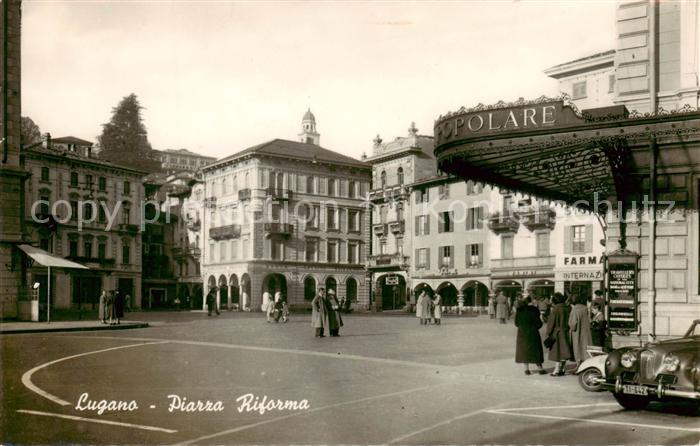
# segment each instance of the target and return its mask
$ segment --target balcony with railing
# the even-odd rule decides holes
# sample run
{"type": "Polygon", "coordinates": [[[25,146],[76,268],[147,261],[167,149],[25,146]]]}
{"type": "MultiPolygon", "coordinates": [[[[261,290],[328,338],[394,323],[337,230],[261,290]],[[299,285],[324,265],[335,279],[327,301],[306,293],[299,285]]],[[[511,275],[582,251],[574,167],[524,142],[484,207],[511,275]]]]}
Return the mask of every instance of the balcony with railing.
{"type": "Polygon", "coordinates": [[[509,233],[513,233],[517,232],[520,224],[517,214],[511,212],[501,213],[497,212],[490,215],[488,221],[488,226],[495,234],[509,233]]]}
{"type": "Polygon", "coordinates": [[[540,229],[547,229],[551,230],[554,229],[556,222],[556,212],[552,209],[548,207],[530,207],[520,212],[520,220],[525,227],[529,230],[532,231],[540,229]]]}
{"type": "Polygon", "coordinates": [[[67,256],[66,259],[82,264],[86,264],[90,263],[94,264],[98,264],[101,266],[112,266],[116,263],[114,258],[87,257],[85,256],[67,256]]]}
{"type": "Polygon", "coordinates": [[[369,199],[373,202],[382,202],[395,201],[406,200],[408,197],[408,187],[401,185],[396,185],[394,186],[387,186],[383,188],[371,190],[369,193],[369,199]]]}
{"type": "Polygon", "coordinates": [[[393,254],[382,254],[369,256],[368,261],[368,268],[373,269],[393,269],[397,270],[402,269],[404,270],[408,268],[409,262],[409,257],[398,253],[393,254]]]}
{"type": "Polygon", "coordinates": [[[388,223],[388,227],[389,231],[396,235],[399,234],[403,234],[405,231],[405,221],[403,220],[395,220],[397,221],[392,221],[388,223]]]}
{"type": "Polygon", "coordinates": [[[274,200],[279,201],[287,201],[291,199],[292,195],[292,191],[287,189],[267,188],[266,191],[266,196],[274,200]]]}
{"type": "Polygon", "coordinates": [[[120,224],[118,228],[119,232],[124,232],[134,234],[139,232],[139,226],[134,224],[120,224]]]}
{"type": "Polygon", "coordinates": [[[221,240],[239,238],[241,233],[241,226],[238,224],[232,224],[223,226],[210,228],[209,233],[209,237],[214,240],[221,240]]]}
{"type": "Polygon", "coordinates": [[[388,229],[388,225],[385,223],[378,223],[373,225],[373,231],[376,236],[383,236],[387,235],[388,229]]]}
{"type": "Polygon", "coordinates": [[[240,189],[238,192],[238,197],[239,201],[247,201],[251,200],[252,194],[252,192],[250,188],[243,188],[245,189],[240,189]]]}
{"type": "Polygon", "coordinates": [[[293,233],[293,225],[289,223],[268,222],[264,224],[264,231],[268,234],[273,234],[289,236],[293,233]]]}

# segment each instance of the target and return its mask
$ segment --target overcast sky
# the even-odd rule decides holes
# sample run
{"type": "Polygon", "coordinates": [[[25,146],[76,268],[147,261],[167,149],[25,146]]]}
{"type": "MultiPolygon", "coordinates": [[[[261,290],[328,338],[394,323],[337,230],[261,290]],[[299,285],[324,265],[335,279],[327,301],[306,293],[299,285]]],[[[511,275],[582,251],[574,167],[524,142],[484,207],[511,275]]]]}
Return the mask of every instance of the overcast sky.
{"type": "Polygon", "coordinates": [[[433,121],[441,114],[466,106],[558,94],[557,82],[541,72],[551,66],[615,47],[614,1],[544,2],[211,2],[23,1],[22,112],[55,137],[70,135],[95,141],[119,100],[132,92],[139,96],[150,142],[155,149],[185,148],[218,158],[274,138],[297,139],[302,115],[309,106],[315,115],[322,146],[359,158],[362,153],[371,154],[373,138],[379,133],[385,141],[405,135],[412,120],[423,134],[432,134],[433,121]]]}

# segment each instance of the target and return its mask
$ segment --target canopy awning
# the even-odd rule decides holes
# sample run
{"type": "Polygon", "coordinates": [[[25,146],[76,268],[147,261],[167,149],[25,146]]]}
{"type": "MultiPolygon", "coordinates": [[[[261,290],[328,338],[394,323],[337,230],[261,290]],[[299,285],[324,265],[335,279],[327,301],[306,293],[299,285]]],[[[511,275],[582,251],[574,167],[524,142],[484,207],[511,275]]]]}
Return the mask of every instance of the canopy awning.
{"type": "Polygon", "coordinates": [[[72,261],[59,257],[41,249],[26,244],[22,244],[17,247],[24,252],[36,262],[41,265],[49,267],[71,268],[76,269],[89,269],[88,267],[72,261]]]}

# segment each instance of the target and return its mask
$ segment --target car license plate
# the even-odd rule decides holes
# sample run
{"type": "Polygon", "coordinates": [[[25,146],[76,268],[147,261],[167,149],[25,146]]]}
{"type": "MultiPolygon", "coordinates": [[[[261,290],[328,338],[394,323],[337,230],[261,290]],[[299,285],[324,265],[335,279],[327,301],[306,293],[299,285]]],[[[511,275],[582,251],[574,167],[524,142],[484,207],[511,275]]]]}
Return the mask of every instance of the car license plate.
{"type": "Polygon", "coordinates": [[[624,394],[639,395],[644,395],[644,396],[648,395],[648,390],[645,386],[633,385],[623,385],[622,389],[624,394]]]}

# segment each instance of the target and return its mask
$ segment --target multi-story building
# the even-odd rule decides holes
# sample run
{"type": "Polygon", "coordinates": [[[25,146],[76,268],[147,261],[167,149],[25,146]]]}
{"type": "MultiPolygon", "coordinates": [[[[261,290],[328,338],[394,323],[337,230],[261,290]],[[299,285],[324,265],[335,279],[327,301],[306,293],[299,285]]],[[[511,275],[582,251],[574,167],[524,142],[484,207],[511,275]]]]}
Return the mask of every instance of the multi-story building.
{"type": "MultiPolygon", "coordinates": [[[[53,269],[51,281],[52,302],[55,308],[64,308],[93,306],[97,304],[101,290],[119,290],[131,296],[131,306],[141,307],[141,206],[144,195],[141,179],[146,173],[99,160],[91,156],[91,143],[77,138],[68,137],[52,140],[62,142],[54,146],[28,148],[23,153],[24,166],[30,176],[25,185],[24,217],[27,236],[34,244],[44,250],[87,266],[90,270],[53,269]]],[[[30,270],[31,283],[39,282],[41,292],[46,293],[48,280],[46,268],[34,263],[30,270]]]]}
{"type": "Polygon", "coordinates": [[[167,174],[173,174],[185,171],[194,172],[203,167],[216,161],[216,158],[202,155],[192,152],[186,149],[168,149],[161,151],[157,151],[160,158],[162,170],[167,174]]]}
{"type": "Polygon", "coordinates": [[[410,260],[413,222],[408,216],[411,210],[410,191],[410,184],[435,176],[436,164],[432,153],[433,141],[431,136],[420,135],[412,122],[407,137],[400,137],[384,144],[378,135],[374,142],[372,156],[364,160],[373,167],[373,185],[369,197],[372,208],[372,254],[368,259],[367,268],[371,276],[374,298],[377,307],[385,310],[401,308],[405,306],[411,295],[408,278],[410,260]]]}
{"type": "Polygon", "coordinates": [[[612,104],[615,96],[615,69],[614,65],[615,55],[615,50],[606,51],[554,66],[543,71],[546,75],[559,81],[559,91],[569,96],[577,105],[581,109],[587,109],[607,106],[612,104]]]}
{"type": "Polygon", "coordinates": [[[18,297],[26,296],[27,285],[23,255],[17,247],[23,241],[24,215],[22,195],[27,174],[20,164],[21,95],[21,5],[19,1],[3,2],[0,11],[0,35],[4,44],[2,57],[0,59],[0,142],[0,262],[3,266],[0,270],[0,318],[17,317],[18,311],[18,297]]]}
{"type": "Polygon", "coordinates": [[[365,163],[321,147],[313,114],[308,110],[303,118],[300,142],[277,139],[243,150],[201,169],[204,192],[202,198],[201,225],[203,229],[202,274],[206,292],[217,286],[219,303],[223,307],[233,305],[254,310],[260,309],[262,293],[280,291],[285,294],[291,307],[308,307],[318,287],[337,290],[339,297],[350,299],[357,308],[368,308],[369,298],[364,265],[369,243],[369,216],[365,204],[371,178],[371,167],[365,163]]]}
{"type": "Polygon", "coordinates": [[[490,284],[490,272],[493,264],[490,251],[491,236],[486,223],[486,216],[497,193],[493,189],[471,181],[465,181],[454,176],[440,175],[411,184],[412,205],[407,218],[413,222],[412,240],[413,256],[410,266],[411,286],[414,299],[422,290],[440,294],[443,306],[452,308],[462,306],[474,309],[486,307],[490,284]]]}

